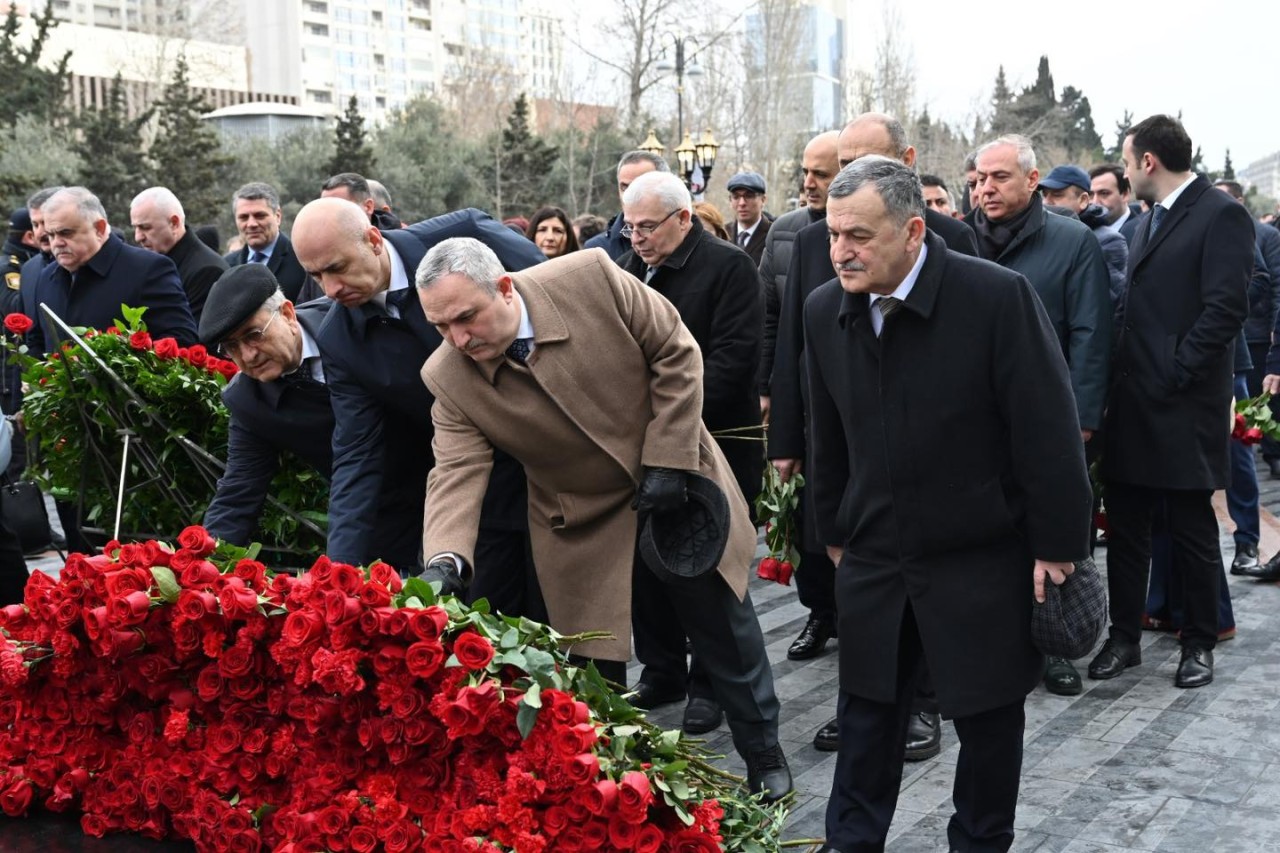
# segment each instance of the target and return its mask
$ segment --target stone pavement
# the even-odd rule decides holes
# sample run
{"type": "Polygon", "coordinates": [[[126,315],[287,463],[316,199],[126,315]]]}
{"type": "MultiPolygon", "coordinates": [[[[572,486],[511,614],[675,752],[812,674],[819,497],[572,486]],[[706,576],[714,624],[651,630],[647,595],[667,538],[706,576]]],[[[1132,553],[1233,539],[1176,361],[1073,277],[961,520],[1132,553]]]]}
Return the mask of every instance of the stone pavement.
{"type": "MultiPolygon", "coordinates": [[[[1143,638],[1143,664],[1110,681],[1090,681],[1083,671],[1092,656],[1079,662],[1085,690],[1077,697],[1058,697],[1038,688],[1028,697],[1022,784],[1013,850],[1022,853],[1097,853],[1126,850],[1197,853],[1275,853],[1280,850],[1280,586],[1232,577],[1230,583],[1238,629],[1238,637],[1218,645],[1214,683],[1192,691],[1172,686],[1180,649],[1173,635],[1147,632],[1143,638]]],[[[787,827],[787,839],[821,838],[835,756],[812,748],[813,733],[834,716],[837,673],[835,642],[828,653],[808,662],[787,661],[786,649],[804,624],[806,613],[792,589],[753,579],[751,588],[782,704],[781,734],[799,794],[787,827]]],[[[952,811],[950,794],[958,746],[953,726],[944,723],[943,752],[935,759],[906,766],[895,820],[890,832],[889,853],[921,853],[947,849],[945,828],[952,811]]],[[[745,772],[724,726],[707,736],[710,748],[727,755],[724,764],[735,773],[745,772]]],[[[1264,559],[1280,549],[1280,523],[1266,514],[1262,547],[1264,559]]],[[[660,707],[650,718],[667,726],[679,726],[683,705],[660,707]]],[[[1218,494],[1224,558],[1229,563],[1235,551],[1218,494]]],[[[1269,486],[1263,469],[1264,502],[1280,508],[1280,480],[1269,486]]],[[[1098,562],[1105,568],[1105,548],[1098,549],[1098,562]]],[[[633,684],[640,671],[634,664],[629,672],[633,684]]]]}
{"type": "MultiPolygon", "coordinates": [[[[1280,850],[1280,586],[1230,578],[1239,636],[1218,646],[1215,683],[1197,690],[1181,691],[1172,685],[1179,647],[1172,635],[1148,633],[1143,636],[1143,664],[1110,681],[1084,681],[1084,692],[1078,697],[1057,697],[1039,688],[1028,698],[1023,777],[1014,850],[1023,853],[1101,853],[1124,850],[1197,853],[1275,853],[1280,850]]],[[[838,671],[834,642],[827,653],[807,663],[787,661],[785,652],[807,617],[792,588],[755,580],[751,586],[782,706],[781,734],[798,789],[786,836],[791,839],[821,838],[835,757],[812,748],[813,733],[833,716],[838,671]]],[[[954,729],[946,722],[941,756],[907,767],[888,849],[892,853],[946,850],[945,827],[951,812],[950,791],[958,747],[954,729]]],[[[140,838],[82,839],[71,829],[38,831],[0,822],[0,851],[94,850],[103,851],[185,850],[187,845],[159,844],[140,838]]],[[[707,736],[709,748],[726,755],[723,764],[733,772],[744,773],[724,726],[707,736]]],[[[1280,552],[1280,521],[1264,512],[1262,557],[1280,552]]],[[[1280,480],[1270,481],[1262,468],[1263,506],[1280,512],[1280,480]]],[[[650,715],[659,724],[678,727],[683,705],[671,705],[650,715]]],[[[1234,548],[1218,494],[1224,559],[1231,560],[1234,548]]],[[[53,553],[29,560],[30,567],[56,571],[61,563],[53,553]]],[[[638,679],[639,667],[631,666],[630,683],[638,679]]],[[[1105,568],[1105,549],[1098,549],[1099,564],[1105,568]]]]}

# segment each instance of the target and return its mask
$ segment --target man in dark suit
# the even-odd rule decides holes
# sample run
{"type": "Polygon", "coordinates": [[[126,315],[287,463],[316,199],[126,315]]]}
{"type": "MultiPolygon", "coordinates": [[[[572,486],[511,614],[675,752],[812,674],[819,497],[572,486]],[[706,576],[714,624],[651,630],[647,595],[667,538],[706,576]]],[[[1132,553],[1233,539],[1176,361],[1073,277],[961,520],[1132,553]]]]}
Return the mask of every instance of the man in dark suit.
{"type": "Polygon", "coordinates": [[[245,546],[252,540],[282,453],[293,453],[328,481],[332,466],[333,416],[315,337],[332,303],[323,299],[297,308],[285,298],[269,269],[260,264],[247,264],[226,272],[213,287],[198,329],[202,341],[236,363],[240,371],[221,393],[230,414],[226,467],[205,516],[204,525],[214,536],[245,546]]]}
{"type": "Polygon", "coordinates": [[[166,187],[151,187],[138,194],[131,203],[130,215],[136,243],[142,248],[168,257],[177,267],[193,318],[198,326],[207,296],[214,283],[228,268],[227,262],[203,243],[186,226],[185,215],[180,200],[166,187]]]}
{"type": "MultiPolygon", "coordinates": [[[[47,304],[67,325],[104,329],[119,319],[121,304],[148,309],[143,318],[153,339],[172,336],[183,346],[196,342],[196,330],[176,268],[170,259],[128,245],[112,234],[100,201],[84,187],[69,187],[55,194],[43,205],[44,227],[49,234],[54,262],[43,269],[36,285],[34,305],[47,304]]],[[[36,324],[27,335],[27,344],[33,352],[43,354],[55,348],[60,335],[39,311],[36,324]]]]}
{"type": "Polygon", "coordinates": [[[1054,332],[1031,286],[1021,275],[947,250],[944,240],[926,230],[921,189],[916,173],[895,159],[871,155],[844,168],[828,190],[831,256],[840,280],[825,284],[806,302],[804,319],[813,459],[809,483],[820,535],[837,563],[840,639],[839,751],[827,814],[827,853],[882,850],[896,804],[915,683],[926,660],[943,714],[954,719],[960,742],[948,839],[952,850],[1007,850],[1012,842],[1022,754],[1025,696],[1037,682],[1044,664],[1030,637],[1032,597],[1043,601],[1045,580],[1061,584],[1087,552],[1091,493],[1066,366],[1054,332]]]}
{"type": "Polygon", "coordinates": [[[347,172],[332,176],[325,181],[321,188],[320,197],[331,197],[342,198],[352,202],[363,208],[370,219],[371,224],[383,231],[404,227],[398,218],[388,210],[384,210],[375,200],[371,183],[359,174],[347,172]]]}
{"type": "MultiPolygon", "coordinates": [[[[476,209],[459,211],[384,233],[371,226],[362,208],[341,199],[317,199],[302,209],[295,222],[296,247],[305,269],[335,302],[317,337],[335,418],[328,551],[333,559],[362,565],[380,556],[403,570],[413,570],[419,562],[426,477],[432,465],[431,397],[417,372],[442,340],[437,330],[428,324],[412,288],[412,277],[427,250],[445,237],[474,236],[492,247],[509,270],[523,269],[545,259],[534,245],[476,209]],[[395,539],[374,535],[379,515],[394,516],[395,539]]],[[[478,572],[476,576],[522,590],[532,576],[527,547],[527,507],[522,469],[508,457],[496,461],[481,526],[486,533],[477,562],[512,567],[513,573],[478,572]]]]}
{"type": "Polygon", "coordinates": [[[744,250],[750,257],[754,266],[759,267],[772,221],[763,213],[766,200],[766,187],[763,177],[754,172],[739,172],[730,178],[727,185],[735,220],[728,229],[730,240],[744,250]]]}
{"type": "MultiPolygon", "coordinates": [[[[784,481],[802,470],[806,452],[806,430],[803,309],[807,296],[834,276],[829,247],[829,226],[825,220],[802,229],[797,236],[783,299],[776,345],[767,454],[784,481]]],[[[822,559],[823,545],[814,535],[811,508],[801,492],[801,562],[796,574],[801,600],[810,610],[810,618],[788,651],[788,658],[799,660],[817,656],[836,633],[835,608],[835,577],[829,560],[822,559]]],[[[869,154],[891,157],[913,168],[917,150],[908,143],[904,127],[895,118],[879,113],[864,113],[843,128],[836,143],[840,167],[869,154]]],[[[941,746],[940,724],[936,706],[928,692],[927,679],[922,679],[921,696],[908,733],[907,760],[923,760],[939,753],[941,746]]],[[[924,215],[926,227],[942,238],[951,250],[974,256],[978,253],[975,236],[967,224],[927,208],[924,215]]],[[[817,732],[813,742],[818,749],[835,750],[839,736],[834,719],[817,732]]]]}
{"type": "Polygon", "coordinates": [[[233,212],[237,228],[244,244],[240,249],[224,256],[224,260],[232,267],[248,263],[264,263],[276,278],[287,299],[301,303],[323,295],[314,283],[310,283],[293,249],[290,239],[281,232],[282,212],[277,191],[267,183],[255,182],[241,186],[233,196],[233,212]]]}
{"type": "Polygon", "coordinates": [[[34,322],[38,322],[37,310],[35,300],[36,282],[41,272],[52,260],[49,235],[44,226],[43,206],[54,195],[64,188],[61,186],[43,188],[32,194],[27,200],[27,206],[32,223],[33,234],[38,248],[37,252],[22,265],[20,275],[21,310],[34,322]]]}
{"type": "Polygon", "coordinates": [[[1112,678],[1141,662],[1139,643],[1150,561],[1152,507],[1164,500],[1174,549],[1174,582],[1182,582],[1185,621],[1180,633],[1182,653],[1174,684],[1188,689],[1212,682],[1218,627],[1219,578],[1222,567],[1212,492],[1228,485],[1233,346],[1248,313],[1247,288],[1254,263],[1253,227],[1247,210],[1191,171],[1192,142],[1178,120],[1157,114],[1133,126],[1123,142],[1126,173],[1136,196],[1152,207],[1141,219],[1131,247],[1126,293],[1117,311],[1113,379],[1105,420],[1102,471],[1109,522],[1108,559],[1111,623],[1109,639],[1088,668],[1091,678],[1112,678]]]}
{"type": "MultiPolygon", "coordinates": [[[[646,172],[653,171],[670,172],[669,166],[664,158],[651,152],[642,150],[634,150],[626,153],[621,157],[617,167],[617,181],[619,200],[632,181],[646,172]]],[[[622,236],[621,231],[625,224],[623,215],[620,211],[609,223],[605,231],[591,238],[584,244],[583,248],[603,248],[615,261],[631,249],[630,239],[622,236]]]]}
{"type": "Polygon", "coordinates": [[[1089,173],[1094,201],[1102,206],[1107,212],[1108,227],[1118,232],[1131,246],[1139,214],[1134,213],[1130,203],[1131,187],[1123,166],[1115,164],[1102,164],[1091,169],[1089,173]]]}

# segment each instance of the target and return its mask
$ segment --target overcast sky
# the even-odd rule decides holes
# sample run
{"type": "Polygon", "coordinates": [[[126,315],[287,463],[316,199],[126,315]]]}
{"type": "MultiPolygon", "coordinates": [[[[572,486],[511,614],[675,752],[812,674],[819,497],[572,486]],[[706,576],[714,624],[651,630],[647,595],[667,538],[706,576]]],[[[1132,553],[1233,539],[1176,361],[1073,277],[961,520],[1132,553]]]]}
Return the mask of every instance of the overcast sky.
{"type": "MultiPolygon", "coordinates": [[[[928,105],[933,116],[960,123],[988,104],[997,70],[1003,62],[1011,89],[1034,83],[1039,57],[1047,54],[1058,95],[1066,84],[1075,86],[1089,98],[1097,128],[1108,146],[1113,141],[1115,124],[1128,108],[1137,120],[1156,112],[1179,112],[1194,144],[1202,146],[1207,167],[1219,170],[1228,146],[1236,169],[1280,149],[1280,98],[1274,97],[1280,78],[1280,3],[1253,0],[1154,3],[1124,2],[1077,3],[920,0],[896,5],[903,42],[910,47],[916,71],[918,103],[928,105]]],[[[851,0],[855,52],[874,63],[874,36],[881,28],[881,0],[851,0]]]]}

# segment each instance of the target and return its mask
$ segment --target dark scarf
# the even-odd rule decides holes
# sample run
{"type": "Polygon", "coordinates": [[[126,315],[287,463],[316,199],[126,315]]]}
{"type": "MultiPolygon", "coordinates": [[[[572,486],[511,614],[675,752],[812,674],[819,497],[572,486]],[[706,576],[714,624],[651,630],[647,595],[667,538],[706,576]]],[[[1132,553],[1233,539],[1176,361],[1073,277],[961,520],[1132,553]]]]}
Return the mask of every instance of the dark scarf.
{"type": "Polygon", "coordinates": [[[974,211],[974,226],[978,239],[981,255],[984,259],[995,261],[1014,240],[1036,211],[1042,207],[1042,201],[1039,193],[1033,193],[1030,202],[1026,208],[1017,214],[999,222],[989,219],[980,207],[974,211]]]}

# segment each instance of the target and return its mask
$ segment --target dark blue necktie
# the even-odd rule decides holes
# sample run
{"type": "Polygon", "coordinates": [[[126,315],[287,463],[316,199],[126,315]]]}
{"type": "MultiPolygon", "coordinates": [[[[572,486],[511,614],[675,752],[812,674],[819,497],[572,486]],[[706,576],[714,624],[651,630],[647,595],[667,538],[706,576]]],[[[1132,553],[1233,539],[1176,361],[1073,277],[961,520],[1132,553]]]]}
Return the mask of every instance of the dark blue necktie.
{"type": "Polygon", "coordinates": [[[522,364],[526,362],[532,350],[533,338],[516,338],[506,351],[506,355],[510,358],[522,364]]]}
{"type": "Polygon", "coordinates": [[[249,263],[260,264],[265,263],[267,257],[264,253],[254,250],[249,259],[249,263]]]}
{"type": "Polygon", "coordinates": [[[1153,237],[1160,227],[1165,216],[1168,212],[1166,208],[1161,205],[1158,205],[1153,208],[1149,237],[1153,237]]]}

